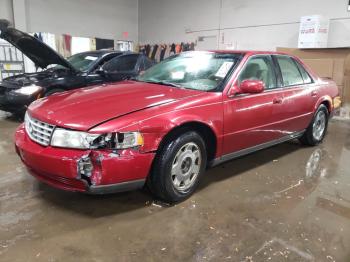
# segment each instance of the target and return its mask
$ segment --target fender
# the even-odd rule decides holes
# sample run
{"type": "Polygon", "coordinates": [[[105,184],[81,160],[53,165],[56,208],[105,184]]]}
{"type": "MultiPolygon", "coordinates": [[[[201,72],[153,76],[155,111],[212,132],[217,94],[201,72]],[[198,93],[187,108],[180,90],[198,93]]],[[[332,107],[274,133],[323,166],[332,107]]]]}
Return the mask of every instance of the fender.
{"type": "Polygon", "coordinates": [[[183,126],[189,124],[199,124],[207,127],[213,132],[215,136],[217,141],[216,150],[217,153],[221,152],[222,138],[222,123],[211,121],[213,120],[206,121],[201,117],[197,115],[189,114],[187,115],[183,115],[177,118],[173,118],[171,121],[167,121],[167,119],[158,120],[157,128],[153,127],[150,130],[150,123],[139,123],[139,129],[144,136],[145,143],[144,152],[153,152],[157,150],[161,142],[165,137],[168,134],[178,127],[183,126]]]}
{"type": "Polygon", "coordinates": [[[323,96],[322,96],[318,99],[316,104],[315,105],[314,110],[314,114],[318,108],[322,103],[327,102],[327,107],[329,111],[330,114],[333,110],[333,103],[332,99],[329,95],[325,95],[323,96]]]}

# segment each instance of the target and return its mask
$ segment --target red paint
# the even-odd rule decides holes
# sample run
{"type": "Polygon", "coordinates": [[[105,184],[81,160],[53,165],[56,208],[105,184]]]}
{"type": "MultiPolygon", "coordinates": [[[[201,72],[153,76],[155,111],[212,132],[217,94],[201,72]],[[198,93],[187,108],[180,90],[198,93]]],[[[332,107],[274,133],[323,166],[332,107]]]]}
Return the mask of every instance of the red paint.
{"type": "Polygon", "coordinates": [[[240,91],[240,93],[244,93],[249,94],[259,93],[263,92],[264,88],[264,84],[262,81],[256,80],[244,80],[239,87],[240,91]]]}
{"type": "MultiPolygon", "coordinates": [[[[98,86],[59,94],[34,102],[28,109],[31,116],[45,122],[70,129],[101,133],[121,131],[139,131],[143,134],[145,145],[138,150],[125,150],[116,155],[107,150],[79,150],[44,147],[30,140],[21,125],[17,130],[15,138],[16,148],[25,164],[38,179],[61,189],[77,191],[84,191],[85,182],[77,175],[77,162],[82,156],[89,155],[94,165],[92,180],[94,185],[105,185],[146,178],[148,175],[157,149],[164,136],[174,128],[187,123],[200,123],[210,128],[216,137],[215,158],[226,154],[280,138],[292,132],[301,131],[308,126],[317,107],[322,103],[327,103],[330,112],[333,111],[332,99],[338,95],[338,89],[333,81],[321,79],[304,65],[316,83],[306,85],[262,91],[260,81],[248,81],[239,87],[236,82],[238,75],[251,55],[262,54],[281,54],[273,52],[236,51],[245,55],[228,82],[222,92],[204,92],[146,83],[129,81],[102,86],[98,86]],[[242,90],[247,94],[240,94],[242,90]]],[[[216,51],[220,52],[236,52],[234,51],[216,51]]]]}

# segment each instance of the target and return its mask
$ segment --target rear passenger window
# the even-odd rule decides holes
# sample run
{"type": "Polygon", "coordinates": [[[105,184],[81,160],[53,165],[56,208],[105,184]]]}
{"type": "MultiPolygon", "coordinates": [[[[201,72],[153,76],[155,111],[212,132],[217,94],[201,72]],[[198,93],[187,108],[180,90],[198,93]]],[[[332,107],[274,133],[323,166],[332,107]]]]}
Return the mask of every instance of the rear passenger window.
{"type": "Polygon", "coordinates": [[[284,56],[277,56],[277,60],[281,70],[283,81],[283,85],[286,86],[300,85],[304,84],[304,81],[302,76],[296,64],[290,57],[284,56]]]}
{"type": "Polygon", "coordinates": [[[313,81],[309,74],[305,69],[302,64],[297,61],[293,60],[296,62],[301,73],[304,81],[304,84],[308,84],[313,83],[313,81]]]}

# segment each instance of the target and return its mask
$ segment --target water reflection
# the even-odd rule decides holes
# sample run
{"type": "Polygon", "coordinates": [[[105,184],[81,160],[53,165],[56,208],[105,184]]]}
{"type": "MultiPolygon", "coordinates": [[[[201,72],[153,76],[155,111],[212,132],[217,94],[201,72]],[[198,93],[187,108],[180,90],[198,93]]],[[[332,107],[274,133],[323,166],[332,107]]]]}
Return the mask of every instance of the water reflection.
{"type": "Polygon", "coordinates": [[[305,175],[304,179],[305,185],[310,187],[311,186],[319,182],[319,179],[327,176],[327,169],[325,164],[322,163],[327,163],[328,154],[326,150],[320,148],[316,148],[311,154],[306,164],[305,169],[305,175]]]}

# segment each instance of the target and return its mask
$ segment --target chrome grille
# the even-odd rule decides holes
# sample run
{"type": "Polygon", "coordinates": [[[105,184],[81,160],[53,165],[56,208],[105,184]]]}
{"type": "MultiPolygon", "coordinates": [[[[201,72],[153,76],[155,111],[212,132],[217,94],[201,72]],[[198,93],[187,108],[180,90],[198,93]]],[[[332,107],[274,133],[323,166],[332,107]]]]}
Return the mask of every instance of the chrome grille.
{"type": "Polygon", "coordinates": [[[25,128],[28,135],[32,140],[42,145],[47,146],[50,144],[51,137],[53,132],[54,126],[30,117],[28,113],[26,113],[25,120],[25,128]]]}

